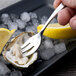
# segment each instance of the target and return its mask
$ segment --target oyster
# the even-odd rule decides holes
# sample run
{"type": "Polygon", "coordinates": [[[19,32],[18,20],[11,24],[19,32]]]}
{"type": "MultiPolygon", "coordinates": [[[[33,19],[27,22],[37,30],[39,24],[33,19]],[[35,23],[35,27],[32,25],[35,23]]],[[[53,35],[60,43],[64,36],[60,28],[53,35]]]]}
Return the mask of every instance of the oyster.
{"type": "MultiPolygon", "coordinates": [[[[36,52],[29,56],[25,56],[22,54],[21,45],[29,38],[34,34],[30,32],[24,32],[22,33],[13,39],[12,39],[10,43],[7,43],[4,49],[3,54],[4,59],[9,62],[18,67],[25,68],[26,68],[30,65],[35,61],[37,60],[37,52],[36,52]]],[[[32,49],[28,50],[31,51],[31,50],[32,49]]],[[[24,52],[24,54],[25,54],[25,53],[24,52]]]]}

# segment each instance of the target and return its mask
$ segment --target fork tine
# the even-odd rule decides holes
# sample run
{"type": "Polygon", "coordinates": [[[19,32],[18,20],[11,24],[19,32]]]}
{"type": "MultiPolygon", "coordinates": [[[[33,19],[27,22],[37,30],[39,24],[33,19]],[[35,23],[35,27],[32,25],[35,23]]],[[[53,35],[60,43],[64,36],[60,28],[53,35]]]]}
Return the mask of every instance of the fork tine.
{"type": "Polygon", "coordinates": [[[22,49],[22,51],[23,53],[27,51],[33,47],[33,46],[34,45],[30,44],[29,45],[22,49]]]}
{"type": "Polygon", "coordinates": [[[37,49],[37,47],[33,47],[31,51],[27,52],[24,53],[23,56],[28,56],[34,53],[37,49]]]}
{"type": "Polygon", "coordinates": [[[21,47],[22,49],[28,45],[29,44],[30,44],[29,40],[27,40],[21,47]]]}

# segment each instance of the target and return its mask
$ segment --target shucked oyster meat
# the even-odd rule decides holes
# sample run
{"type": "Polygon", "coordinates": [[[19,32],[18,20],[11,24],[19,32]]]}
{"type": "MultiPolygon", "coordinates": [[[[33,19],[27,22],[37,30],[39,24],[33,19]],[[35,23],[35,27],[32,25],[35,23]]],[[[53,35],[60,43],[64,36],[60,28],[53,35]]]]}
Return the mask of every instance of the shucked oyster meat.
{"type": "MultiPolygon", "coordinates": [[[[28,56],[23,55],[22,52],[21,45],[29,38],[34,34],[30,32],[28,33],[29,32],[26,32],[22,33],[16,37],[9,43],[8,42],[4,49],[3,55],[5,59],[6,60],[14,65],[18,67],[25,68],[26,68],[30,65],[35,61],[37,60],[37,52],[33,53],[32,55],[28,56]]],[[[32,49],[28,50],[31,51],[31,50],[32,49]]],[[[24,52],[24,54],[25,54],[25,53],[24,52]]]]}

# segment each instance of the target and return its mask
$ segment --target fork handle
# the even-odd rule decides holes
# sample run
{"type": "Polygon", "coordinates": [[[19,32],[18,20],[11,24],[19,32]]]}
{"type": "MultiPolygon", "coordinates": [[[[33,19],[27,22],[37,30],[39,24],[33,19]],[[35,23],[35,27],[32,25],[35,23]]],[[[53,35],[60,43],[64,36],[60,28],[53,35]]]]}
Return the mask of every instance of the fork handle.
{"type": "Polygon", "coordinates": [[[44,31],[48,25],[52,20],[58,13],[60,10],[64,8],[64,5],[61,3],[55,10],[52,14],[44,25],[40,32],[38,32],[42,35],[44,31]]]}

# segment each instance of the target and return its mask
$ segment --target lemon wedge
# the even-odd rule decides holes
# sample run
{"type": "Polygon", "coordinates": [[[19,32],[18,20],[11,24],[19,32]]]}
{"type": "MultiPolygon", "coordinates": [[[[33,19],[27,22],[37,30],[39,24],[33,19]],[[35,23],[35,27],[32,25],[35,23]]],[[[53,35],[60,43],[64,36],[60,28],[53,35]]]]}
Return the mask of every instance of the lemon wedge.
{"type": "MultiPolygon", "coordinates": [[[[45,30],[43,34],[44,36],[55,39],[66,39],[75,38],[76,36],[76,30],[72,30],[70,26],[68,25],[70,24],[64,25],[66,26],[63,26],[57,23],[53,24],[49,24],[45,30]]],[[[42,29],[43,25],[39,25],[37,28],[38,33],[41,29],[42,29]]]]}
{"type": "Polygon", "coordinates": [[[7,29],[3,28],[0,28],[0,53],[1,53],[3,48],[7,42],[13,34],[15,31],[15,29],[11,30],[11,31],[7,29]]]}

